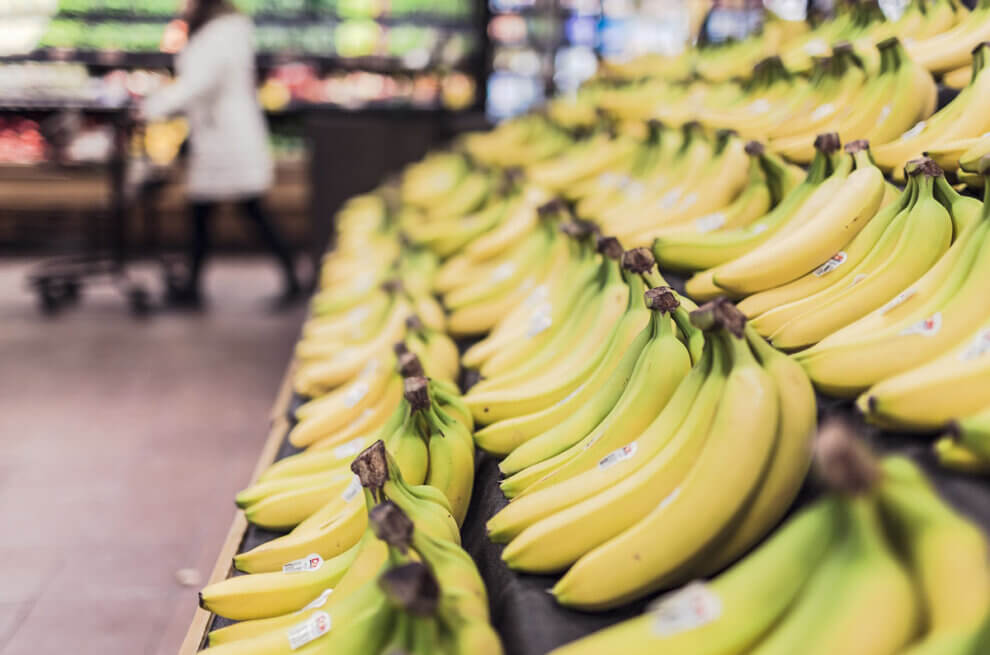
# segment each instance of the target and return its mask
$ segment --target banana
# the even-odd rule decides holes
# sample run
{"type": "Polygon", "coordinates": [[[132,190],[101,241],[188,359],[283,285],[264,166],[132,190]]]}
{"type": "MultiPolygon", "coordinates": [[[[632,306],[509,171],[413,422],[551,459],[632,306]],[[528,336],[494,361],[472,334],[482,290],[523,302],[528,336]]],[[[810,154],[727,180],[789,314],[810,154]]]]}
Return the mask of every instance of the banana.
{"type": "MultiPolygon", "coordinates": [[[[595,428],[613,408],[628,383],[636,364],[655,329],[654,324],[659,320],[670,321],[665,314],[657,315],[661,310],[670,311],[678,304],[673,294],[664,289],[653,294],[649,291],[644,292],[641,278],[636,286],[630,285],[629,302],[626,317],[638,325],[641,321],[640,314],[647,313],[649,317],[647,323],[625,347],[611,347],[585,384],[598,386],[598,391],[572,414],[557,425],[517,446],[500,464],[499,469],[506,474],[512,474],[539,463],[561,452],[580,440],[595,428]],[[656,308],[649,303],[656,301],[656,308]],[[604,377],[604,382],[597,381],[604,377]]],[[[684,358],[673,361],[675,373],[688,370],[690,362],[684,349],[684,358]]],[[[663,403],[665,387],[658,394],[657,402],[663,403]]]]}
{"type": "Polygon", "coordinates": [[[558,601],[568,606],[587,608],[609,607],[644,594],[684,575],[683,567],[715,539],[758,489],[774,448],[777,431],[779,401],[773,379],[760,367],[749,348],[742,327],[743,317],[728,302],[702,307],[691,315],[696,322],[718,324],[734,361],[703,449],[682,482],[648,514],[632,527],[582,556],[554,586],[553,592],[558,601]],[[717,488],[731,490],[716,503],[711,503],[711,491],[717,488]],[[611,573],[602,579],[601,567],[608,567],[611,573]]]}
{"type": "Polygon", "coordinates": [[[625,216],[618,220],[606,218],[601,224],[604,230],[632,246],[648,246],[661,233],[670,226],[682,225],[726,207],[735,199],[746,184],[749,172],[748,158],[743,141],[731,134],[723,137],[724,141],[717,144],[715,157],[699,172],[697,177],[680,187],[682,193],[672,201],[661,200],[656,209],[651,211],[645,208],[637,214],[625,216]],[[700,180],[719,179],[720,183],[716,189],[701,189],[700,180]]]}
{"type": "Polygon", "coordinates": [[[833,48],[832,55],[822,60],[821,70],[820,89],[816,105],[799,115],[770,127],[767,137],[771,140],[793,137],[799,137],[807,141],[813,141],[816,135],[829,131],[829,126],[836,120],[852,110],[866,80],[866,75],[850,44],[836,44],[833,48]]]}
{"type": "Polygon", "coordinates": [[[949,445],[954,444],[968,451],[976,457],[990,461],[990,408],[985,406],[968,415],[959,417],[952,421],[949,427],[950,441],[946,441],[941,449],[949,451],[949,445]]]}
{"type": "Polygon", "coordinates": [[[798,364],[764,342],[750,325],[746,325],[746,338],[760,363],[774,381],[779,400],[779,410],[776,442],[771,461],[752,502],[745,510],[739,522],[725,539],[708,552],[699,568],[700,575],[708,575],[721,570],[746,552],[776,525],[787,511],[801,488],[811,463],[813,440],[817,425],[817,404],[812,385],[798,364]]]}
{"type": "Polygon", "coordinates": [[[691,367],[690,357],[684,345],[678,340],[669,314],[681,310],[674,293],[658,286],[647,298],[653,313],[649,327],[643,331],[648,340],[640,350],[631,347],[624,358],[628,371],[621,364],[603,387],[615,395],[615,400],[609,403],[611,407],[594,428],[565,450],[504,480],[501,485],[504,493],[511,498],[527,492],[549,487],[590,469],[607,454],[624,445],[628,436],[642,433],[664,408],[674,395],[691,367]]]}
{"type": "MultiPolygon", "coordinates": [[[[463,255],[468,261],[483,262],[495,258],[517,244],[519,240],[534,230],[538,223],[538,208],[551,199],[546,191],[533,187],[525,187],[521,193],[521,201],[513,206],[501,223],[495,228],[465,246],[463,255]]],[[[441,283],[441,276],[436,282],[441,283]]],[[[438,275],[443,276],[442,270],[438,275]]]]}
{"type": "Polygon", "coordinates": [[[907,161],[921,155],[925,150],[964,138],[984,135],[990,128],[990,120],[979,109],[990,92],[990,75],[985,70],[985,61],[989,44],[982,44],[973,53],[974,80],[950,103],[927,121],[922,122],[903,134],[899,140],[874,148],[874,158],[881,168],[896,172],[907,161]]]}
{"type": "MultiPolygon", "coordinates": [[[[744,188],[730,204],[720,209],[693,219],[690,225],[658,228],[652,232],[655,239],[674,236],[692,236],[742,228],[765,215],[770,209],[773,202],[773,197],[767,177],[760,163],[760,156],[763,146],[757,142],[749,142],[746,147],[751,156],[748,180],[744,188]]],[[[640,242],[645,239],[637,237],[635,242],[640,242]]]]}
{"type": "Polygon", "coordinates": [[[499,263],[488,276],[482,276],[444,294],[443,301],[445,306],[454,313],[461,308],[503,296],[519,286],[523,280],[533,272],[547,256],[553,241],[548,231],[536,229],[532,232],[506,257],[499,259],[499,263]]]}
{"type": "MultiPolygon", "coordinates": [[[[790,234],[797,232],[820,213],[826,210],[848,178],[853,161],[848,155],[842,154],[833,165],[832,173],[813,190],[794,212],[787,216],[781,217],[783,224],[773,235],[758,246],[747,250],[744,254],[707,271],[695,275],[686,283],[686,290],[692,297],[701,300],[710,299],[726,294],[726,290],[715,283],[714,278],[724,270],[737,266],[737,262],[742,262],[748,266],[752,266],[753,253],[761,252],[766,248],[773,248],[775,243],[782,240],[790,234]]],[[[829,133],[817,141],[823,150],[838,150],[838,136],[829,133]]]]}
{"type": "Polygon", "coordinates": [[[300,407],[296,414],[298,421],[290,431],[289,441],[299,449],[324,439],[345,440],[373,426],[369,423],[375,418],[380,418],[382,412],[395,407],[395,392],[400,378],[394,371],[396,357],[389,351],[385,351],[378,357],[369,360],[360,373],[343,387],[343,393],[333,393],[311,400],[300,407]]]}
{"type": "MultiPolygon", "coordinates": [[[[462,524],[467,513],[472,493],[474,478],[474,443],[470,434],[465,427],[449,416],[437,404],[431,403],[422,409],[428,432],[430,463],[426,483],[444,493],[448,500],[458,526],[462,524]]],[[[419,378],[425,390],[427,384],[425,378],[419,378]]]]}
{"type": "Polygon", "coordinates": [[[519,311],[511,313],[494,327],[488,338],[468,349],[462,357],[466,366],[476,366],[485,378],[496,378],[519,369],[548,342],[553,340],[566,323],[583,291],[591,283],[599,268],[597,260],[581,242],[561,244],[557,254],[560,259],[551,263],[549,275],[519,307],[519,311]],[[479,364],[477,357],[487,354],[487,359],[479,364]]]}
{"type": "Polygon", "coordinates": [[[893,70],[892,75],[896,78],[892,92],[894,97],[884,105],[877,120],[859,133],[856,126],[843,133],[843,125],[839,129],[840,136],[847,140],[862,138],[877,146],[893,141],[918,122],[928,119],[933,113],[937,99],[937,87],[930,73],[911,59],[896,37],[876,45],[882,54],[889,52],[890,65],[893,70]]]}
{"type": "Polygon", "coordinates": [[[738,259],[721,266],[714,276],[715,284],[734,293],[754,293],[794,280],[813,269],[849,242],[876,213],[884,193],[883,175],[870,161],[868,146],[865,142],[854,142],[845,147],[856,158],[857,168],[842,184],[832,201],[798,231],[784,233],[738,259]]]}
{"type": "Polygon", "coordinates": [[[405,321],[411,312],[411,306],[403,299],[399,299],[395,302],[385,326],[373,340],[359,346],[334,347],[330,344],[300,341],[296,349],[302,349],[302,353],[296,353],[302,358],[294,377],[294,388],[303,395],[314,396],[348,381],[360,373],[370,360],[381,357],[387,357],[388,351],[394,343],[402,339],[405,329],[405,321]]]}
{"type": "MultiPolygon", "coordinates": [[[[581,311],[574,311],[563,317],[558,330],[551,329],[551,333],[544,342],[533,345],[534,350],[528,360],[501,374],[479,380],[470,390],[474,393],[511,388],[523,381],[566,368],[573,353],[573,346],[586,337],[595,325],[598,312],[606,301],[603,291],[603,282],[614,285],[611,259],[598,257],[596,261],[596,270],[594,279],[579,290],[574,306],[585,308],[581,311]]],[[[536,323],[538,330],[546,324],[545,314],[540,314],[536,323]]],[[[613,313],[618,311],[618,298],[610,308],[613,313]]],[[[615,287],[612,291],[623,292],[624,287],[615,287]]]]}
{"type": "MultiPolygon", "coordinates": [[[[662,235],[654,241],[653,250],[658,262],[667,267],[677,270],[698,270],[711,268],[736,258],[771,238],[803,204],[828,174],[829,154],[823,149],[818,149],[804,181],[783,197],[773,210],[745,227],[708,234],[691,236],[683,235],[678,236],[662,235]]],[[[820,140],[818,144],[824,148],[825,142],[820,140]]]]}
{"type": "Polygon", "coordinates": [[[597,655],[601,653],[622,652],[628,655],[648,655],[659,652],[688,653],[695,655],[727,655],[747,652],[789,609],[814,574],[814,568],[834,545],[840,530],[839,511],[835,499],[824,499],[793,517],[775,534],[745,559],[709,583],[693,583],[659,598],[643,616],[628,620],[552,651],[550,655],[597,655]]]}
{"type": "MultiPolygon", "coordinates": [[[[960,427],[961,421],[957,421],[950,426],[954,432],[937,440],[933,446],[934,453],[940,464],[946,468],[965,473],[984,475],[990,473],[990,456],[986,455],[985,450],[981,452],[976,449],[983,446],[971,447],[963,445],[955,440],[961,437],[971,441],[979,442],[985,439],[980,427],[964,429],[960,427]]],[[[969,416],[966,421],[971,424],[969,416]]],[[[977,416],[971,417],[974,421],[977,416]]]]}
{"type": "Polygon", "coordinates": [[[620,274],[615,259],[621,256],[621,247],[616,245],[609,256],[608,277],[599,295],[601,310],[594,318],[593,328],[580,336],[573,344],[574,350],[563,362],[563,374],[554,369],[507,389],[483,389],[479,386],[472,389],[464,398],[478,422],[489,423],[541,410],[566,397],[590,374],[610,349],[624,349],[648,321],[648,313],[643,307],[642,312],[632,312],[623,317],[630,295],[630,287],[620,274]],[[581,344],[588,344],[588,349],[582,348],[581,344]]]}
{"type": "Polygon", "coordinates": [[[350,568],[361,549],[361,544],[357,544],[338,556],[315,565],[304,563],[287,571],[254,574],[234,577],[208,585],[200,593],[200,606],[220,616],[240,621],[275,617],[297,611],[320,596],[325,589],[334,588],[350,568]]]}
{"type": "Polygon", "coordinates": [[[914,182],[916,178],[912,177],[909,186],[896,202],[879,211],[845,248],[832,256],[813,271],[789,283],[754,294],[741,301],[737,307],[752,320],[753,327],[763,336],[767,337],[800,311],[799,303],[837,285],[841,288],[844,280],[848,281],[853,279],[852,269],[857,268],[877,251],[882,241],[890,242],[882,251],[888,253],[896,238],[894,226],[899,227],[912,203],[915,189],[914,182]]]}
{"type": "Polygon", "coordinates": [[[937,429],[957,417],[971,415],[990,404],[990,395],[985,394],[983,382],[989,371],[986,354],[990,347],[990,323],[984,323],[977,331],[962,341],[960,345],[924,365],[878,382],[860,397],[857,404],[869,420],[892,426],[917,430],[937,429]]]}
{"type": "Polygon", "coordinates": [[[865,263],[889,256],[896,243],[901,228],[915,197],[915,184],[912,176],[911,183],[896,202],[879,211],[844,249],[834,254],[813,271],[793,281],[752,295],[739,302],[739,310],[752,319],[752,325],[762,336],[767,337],[811,306],[807,299],[838,289],[849,288],[851,280],[855,279],[854,269],[861,269],[865,263]]]}
{"type": "Polygon", "coordinates": [[[955,236],[953,244],[943,258],[914,285],[902,291],[884,306],[823,340],[823,348],[870,334],[893,328],[899,323],[910,318],[915,311],[923,314],[954,293],[971,266],[973,259],[979,251],[979,244],[986,227],[981,227],[984,204],[972,199],[972,204],[964,203],[964,199],[953,191],[940,177],[936,184],[936,190],[942,202],[948,204],[953,215],[955,236]]]}
{"type": "Polygon", "coordinates": [[[823,655],[827,653],[844,653],[866,655],[898,654],[915,635],[919,610],[910,579],[886,544],[875,501],[869,495],[847,499],[842,504],[846,520],[846,534],[813,577],[793,608],[757,647],[750,651],[754,655],[773,655],[799,651],[823,655]]]}
{"type": "Polygon", "coordinates": [[[913,645],[907,652],[924,652],[950,639],[972,639],[972,635],[980,633],[990,618],[990,572],[987,541],[981,530],[945,504],[913,461],[902,456],[891,456],[880,462],[884,476],[878,488],[880,508],[895,529],[895,535],[906,547],[908,562],[917,581],[925,605],[926,631],[921,642],[913,645]],[[944,557],[946,552],[951,552],[953,557],[944,557]]]}
{"type": "MultiPolygon", "coordinates": [[[[703,432],[721,395],[727,373],[725,355],[717,341],[707,340],[704,355],[678,387],[670,401],[642,433],[599,461],[597,465],[569,479],[515,499],[487,522],[489,537],[496,542],[516,541],[527,530],[533,529],[530,535],[552,535],[552,525],[568,525],[585,540],[588,536],[583,516],[600,517],[609,522],[601,529],[617,533],[632,523],[624,514],[612,511],[611,499],[618,503],[634,493],[645,496],[653,492],[652,485],[662,481],[672,489],[687,461],[693,460],[703,444],[703,432]]],[[[641,511],[647,511],[652,505],[647,501],[641,511]]],[[[520,549],[523,541],[514,548],[520,549]]]]}
{"type": "Polygon", "coordinates": [[[933,196],[934,177],[941,175],[941,170],[927,159],[913,174],[919,176],[918,198],[905,218],[892,250],[884,261],[872,262],[866,257],[861,266],[849,272],[853,276],[847,286],[844,281],[808,298],[807,310],[792,318],[770,334],[770,341],[778,348],[792,350],[810,345],[879,307],[897,292],[918,280],[946,251],[950,244],[953,228],[949,213],[933,196]]]}
{"type": "MultiPolygon", "coordinates": [[[[814,347],[801,352],[797,357],[817,387],[839,395],[857,394],[883,379],[901,373],[931,360],[950,349],[971,333],[986,319],[987,313],[978,299],[983,297],[990,272],[990,257],[982,256],[979,250],[984,238],[986,221],[982,221],[971,229],[975,239],[969,239],[965,233],[937,264],[914,285],[896,296],[878,311],[883,319],[883,310],[916,294],[923,299],[913,306],[914,311],[897,315],[905,317],[885,329],[875,330],[862,336],[848,336],[840,330],[814,347]],[[867,361],[860,359],[867,349],[870,355],[867,361]],[[942,283],[932,288],[936,279],[942,283]]],[[[877,322],[875,315],[869,315],[860,321],[877,322]]],[[[857,322],[848,327],[855,329],[857,322]]]]}
{"type": "Polygon", "coordinates": [[[538,163],[528,168],[527,173],[528,179],[537,186],[552,192],[561,192],[571,185],[585,179],[596,176],[632,155],[637,145],[633,139],[612,139],[604,132],[597,135],[574,151],[571,156],[538,163]]]}
{"type": "Polygon", "coordinates": [[[913,59],[932,72],[948,72],[967,65],[971,51],[990,38],[990,30],[987,26],[987,18],[990,13],[990,4],[984,0],[978,0],[973,11],[953,27],[926,39],[922,39],[909,44],[908,51],[913,59]]]}

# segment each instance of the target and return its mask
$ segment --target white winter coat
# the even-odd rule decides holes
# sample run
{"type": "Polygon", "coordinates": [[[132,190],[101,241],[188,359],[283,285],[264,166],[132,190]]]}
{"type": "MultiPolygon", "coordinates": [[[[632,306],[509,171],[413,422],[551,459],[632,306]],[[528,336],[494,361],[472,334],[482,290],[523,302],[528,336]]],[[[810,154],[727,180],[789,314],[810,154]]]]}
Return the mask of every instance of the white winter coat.
{"type": "Polygon", "coordinates": [[[143,106],[143,113],[150,121],[181,113],[185,115],[190,127],[190,155],[187,186],[190,199],[205,201],[226,200],[261,195],[272,185],[273,169],[265,120],[257,100],[255,76],[255,56],[252,21],[241,14],[230,14],[213,19],[194,34],[176,60],[177,80],[147,99],[143,106]]]}

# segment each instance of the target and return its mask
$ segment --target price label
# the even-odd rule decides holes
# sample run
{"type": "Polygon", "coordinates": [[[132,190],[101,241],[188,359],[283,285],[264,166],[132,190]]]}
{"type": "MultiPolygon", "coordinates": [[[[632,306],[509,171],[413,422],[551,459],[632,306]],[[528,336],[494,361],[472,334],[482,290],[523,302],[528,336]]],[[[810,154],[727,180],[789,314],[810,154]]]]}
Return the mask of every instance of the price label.
{"type": "Polygon", "coordinates": [[[659,636],[667,637],[701,627],[718,619],[722,613],[722,603],[720,597],[702,582],[693,582],[680,589],[660,597],[649,609],[653,619],[653,632],[659,636]]]}
{"type": "Polygon", "coordinates": [[[324,561],[320,555],[312,553],[305,557],[285,563],[282,568],[282,573],[293,573],[310,572],[318,570],[322,565],[324,561]]]}
{"type": "Polygon", "coordinates": [[[287,631],[287,636],[291,650],[296,650],[322,636],[329,632],[331,627],[331,617],[325,612],[317,612],[306,620],[294,626],[287,631]]]}

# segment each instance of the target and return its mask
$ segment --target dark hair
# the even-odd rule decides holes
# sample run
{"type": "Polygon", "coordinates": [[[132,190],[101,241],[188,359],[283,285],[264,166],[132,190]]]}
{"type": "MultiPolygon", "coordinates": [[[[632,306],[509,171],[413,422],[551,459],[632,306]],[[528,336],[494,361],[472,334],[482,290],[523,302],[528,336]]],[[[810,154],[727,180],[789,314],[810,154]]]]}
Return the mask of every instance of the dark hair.
{"type": "Polygon", "coordinates": [[[191,36],[212,20],[223,15],[232,13],[236,13],[237,9],[233,6],[229,0],[191,0],[191,5],[187,12],[186,18],[188,26],[188,34],[191,36]]]}

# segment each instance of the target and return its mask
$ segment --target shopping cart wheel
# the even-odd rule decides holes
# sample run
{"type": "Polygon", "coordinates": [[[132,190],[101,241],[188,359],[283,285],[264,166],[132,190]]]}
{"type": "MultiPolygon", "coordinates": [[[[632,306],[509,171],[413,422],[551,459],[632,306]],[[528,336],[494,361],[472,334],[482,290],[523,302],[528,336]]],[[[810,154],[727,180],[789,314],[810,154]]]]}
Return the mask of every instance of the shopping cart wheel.
{"type": "Polygon", "coordinates": [[[151,307],[150,296],[145,288],[137,286],[133,286],[128,290],[127,295],[131,314],[136,317],[146,317],[150,313],[151,307]]]}

